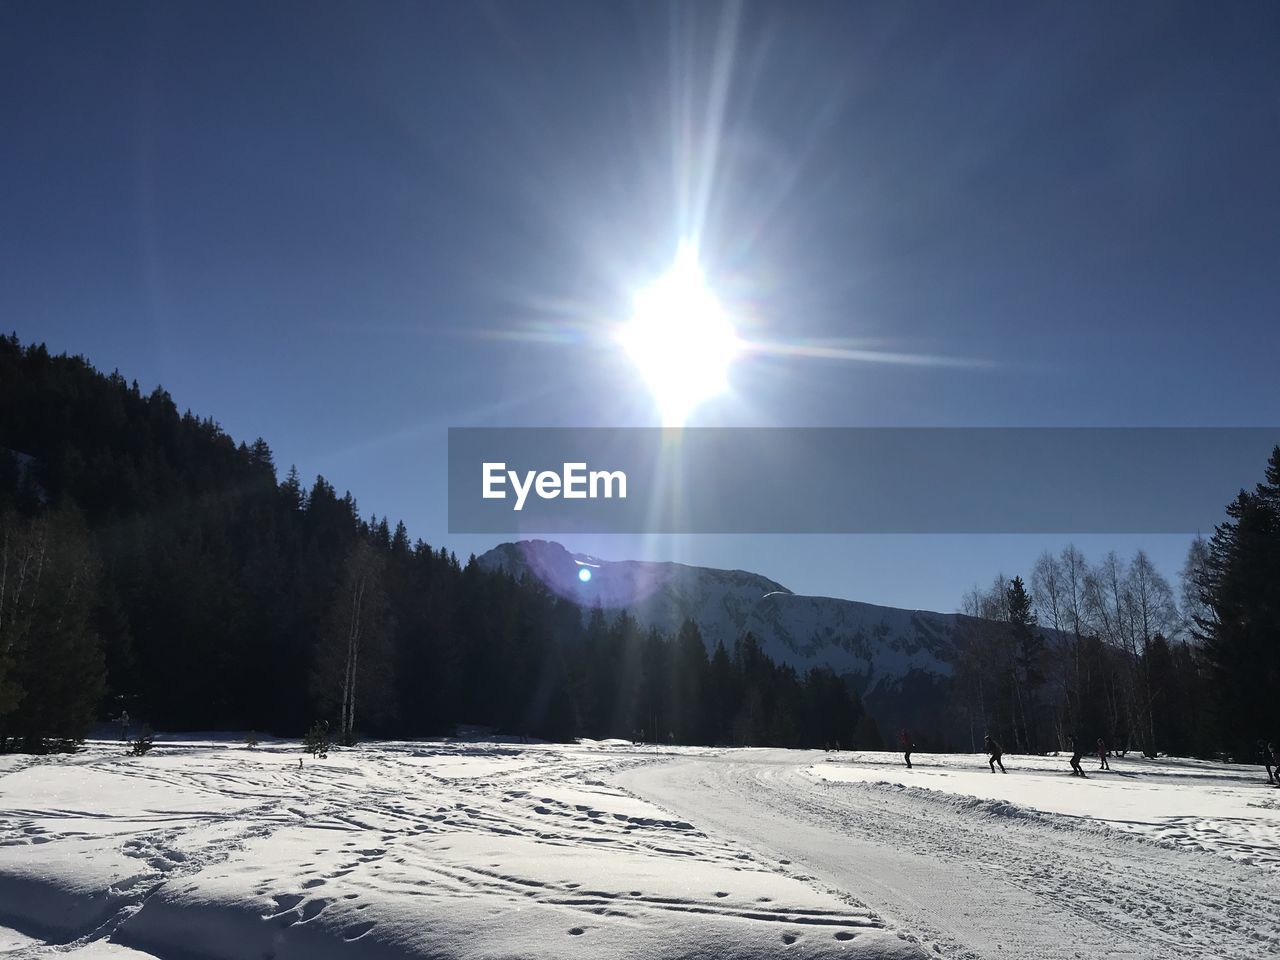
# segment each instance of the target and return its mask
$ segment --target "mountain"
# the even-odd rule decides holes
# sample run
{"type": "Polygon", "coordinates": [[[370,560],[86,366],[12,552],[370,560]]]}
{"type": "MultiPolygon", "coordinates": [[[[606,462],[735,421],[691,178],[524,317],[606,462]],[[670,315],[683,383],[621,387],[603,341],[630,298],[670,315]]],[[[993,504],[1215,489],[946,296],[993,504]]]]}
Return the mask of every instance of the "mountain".
{"type": "Polygon", "coordinates": [[[560,544],[542,539],[501,544],[477,559],[483,569],[500,569],[514,576],[531,575],[559,595],[572,600],[589,609],[598,605],[607,612],[628,609],[644,627],[654,626],[673,636],[685,619],[693,619],[699,625],[710,652],[721,639],[729,649],[745,629],[761,598],[769,593],[788,593],[784,587],[765,577],[748,572],[710,569],[669,562],[609,561],[583,554],[572,554],[560,544]]]}
{"type": "Polygon", "coordinates": [[[743,634],[751,632],[771,659],[803,671],[823,665],[848,678],[862,695],[865,706],[882,731],[895,731],[903,725],[920,730],[945,730],[950,676],[970,618],[961,615],[909,610],[835,598],[798,595],[764,576],[739,570],[721,570],[669,562],[611,561],[569,551],[556,541],[530,540],[501,544],[477,559],[483,568],[536,578],[557,594],[590,609],[598,605],[608,614],[627,609],[641,624],[673,635],[686,618],[697,622],[710,652],[721,641],[730,649],[743,634]]]}

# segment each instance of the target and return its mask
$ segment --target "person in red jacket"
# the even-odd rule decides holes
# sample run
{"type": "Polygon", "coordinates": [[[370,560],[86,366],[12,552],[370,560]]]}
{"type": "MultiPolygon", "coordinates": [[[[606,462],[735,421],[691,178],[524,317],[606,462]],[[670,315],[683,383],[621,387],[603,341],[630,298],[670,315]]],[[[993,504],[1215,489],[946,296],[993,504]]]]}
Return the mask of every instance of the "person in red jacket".
{"type": "Polygon", "coordinates": [[[900,732],[899,737],[899,741],[904,753],[905,762],[908,769],[912,769],[911,754],[913,750],[913,742],[907,730],[904,727],[900,732]]]}

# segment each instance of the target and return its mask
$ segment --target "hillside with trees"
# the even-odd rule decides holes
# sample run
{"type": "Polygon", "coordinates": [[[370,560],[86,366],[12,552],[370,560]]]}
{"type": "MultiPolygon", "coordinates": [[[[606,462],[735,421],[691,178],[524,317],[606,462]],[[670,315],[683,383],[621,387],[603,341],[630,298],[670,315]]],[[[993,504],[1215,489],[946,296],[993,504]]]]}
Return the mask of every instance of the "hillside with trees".
{"type": "Polygon", "coordinates": [[[853,739],[862,711],[849,685],[826,670],[801,675],[769,661],[750,637],[708,654],[692,623],[671,638],[640,630],[631,618],[588,617],[529,578],[518,581],[411,538],[402,523],[360,514],[355,498],[319,477],[306,486],[293,468],[280,478],[267,442],[237,443],[211,419],[183,413],[160,387],[146,394],[118,373],[103,375],[81,358],[56,355],[0,337],[0,749],[36,752],[70,748],[93,724],[124,712],[164,730],[248,730],[300,736],[322,719],[340,740],[362,735],[408,737],[453,733],[459,723],[546,739],[625,737],[672,742],[812,746],[853,739]]]}

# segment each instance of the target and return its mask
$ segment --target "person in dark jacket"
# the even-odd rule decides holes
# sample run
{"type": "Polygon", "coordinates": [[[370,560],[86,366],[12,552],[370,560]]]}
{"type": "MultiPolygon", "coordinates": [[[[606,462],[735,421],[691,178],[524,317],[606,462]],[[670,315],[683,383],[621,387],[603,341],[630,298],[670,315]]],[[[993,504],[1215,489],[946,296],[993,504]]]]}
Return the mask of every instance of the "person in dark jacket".
{"type": "Polygon", "coordinates": [[[1073,776],[1087,777],[1080,764],[1082,754],[1082,750],[1078,738],[1072,737],[1071,740],[1072,756],[1070,760],[1071,772],[1073,776]]]}
{"type": "Polygon", "coordinates": [[[1269,781],[1275,785],[1280,786],[1280,753],[1273,742],[1267,742],[1264,752],[1264,761],[1267,765],[1269,781]]]}
{"type": "Polygon", "coordinates": [[[984,739],[985,750],[989,757],[989,765],[993,774],[997,765],[999,765],[1001,773],[1007,773],[1002,762],[1002,750],[999,744],[988,735],[984,739]]]}
{"type": "Polygon", "coordinates": [[[900,733],[899,737],[899,741],[904,753],[904,758],[908,769],[912,769],[911,754],[913,750],[913,742],[907,730],[903,728],[900,733]]]}
{"type": "Polygon", "coordinates": [[[1107,751],[1105,743],[1102,738],[1098,738],[1096,744],[1098,756],[1100,760],[1100,770],[1109,770],[1109,764],[1107,758],[1107,751]]]}

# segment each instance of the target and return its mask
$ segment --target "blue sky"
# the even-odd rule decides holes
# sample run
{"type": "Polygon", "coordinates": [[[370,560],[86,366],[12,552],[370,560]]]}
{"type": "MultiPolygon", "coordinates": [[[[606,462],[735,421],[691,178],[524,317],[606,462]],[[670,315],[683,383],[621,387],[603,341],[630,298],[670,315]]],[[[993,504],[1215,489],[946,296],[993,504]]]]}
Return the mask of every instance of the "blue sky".
{"type": "MultiPolygon", "coordinates": [[[[1280,423],[1280,227],[1280,6],[1261,3],[785,3],[736,5],[656,3],[71,4],[0,5],[0,327],[170,390],[179,405],[216,418],[236,438],[266,437],[279,461],[356,493],[363,510],[404,518],[413,535],[466,552],[488,548],[490,539],[446,535],[444,433],[450,425],[653,425],[658,417],[640,379],[607,335],[639,289],[664,270],[682,239],[695,238],[708,278],[746,337],[783,346],[869,349],[948,361],[909,364],[773,354],[738,363],[729,394],[699,409],[694,425],[1264,425],[1280,423]]],[[[1021,572],[1062,537],[802,537],[574,538],[568,545],[612,558],[646,556],[759,570],[796,590],[947,610],[998,571],[1021,572]]],[[[1186,537],[1075,537],[1088,554],[1147,547],[1169,574],[1180,565],[1186,537]]]]}

